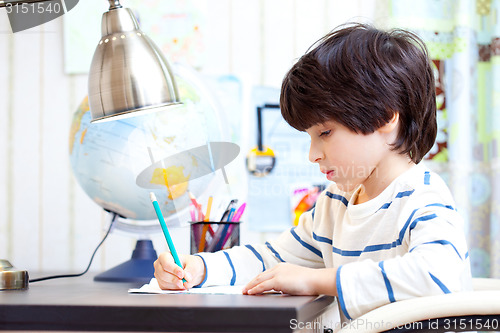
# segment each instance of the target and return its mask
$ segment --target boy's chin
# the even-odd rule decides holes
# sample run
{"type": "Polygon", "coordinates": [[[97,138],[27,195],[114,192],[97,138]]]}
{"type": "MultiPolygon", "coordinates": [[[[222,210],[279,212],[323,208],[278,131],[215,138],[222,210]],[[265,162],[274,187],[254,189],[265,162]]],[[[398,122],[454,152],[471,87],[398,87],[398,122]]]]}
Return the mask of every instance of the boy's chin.
{"type": "Polygon", "coordinates": [[[341,191],[346,192],[346,193],[354,191],[359,185],[360,184],[344,183],[336,181],[333,181],[341,191]]]}

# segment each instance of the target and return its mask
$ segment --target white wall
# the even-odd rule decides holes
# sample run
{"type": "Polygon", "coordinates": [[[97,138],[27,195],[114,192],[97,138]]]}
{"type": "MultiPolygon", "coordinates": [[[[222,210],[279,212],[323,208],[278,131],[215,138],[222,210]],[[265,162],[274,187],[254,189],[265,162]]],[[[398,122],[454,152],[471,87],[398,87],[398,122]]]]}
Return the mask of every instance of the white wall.
{"type": "MultiPolygon", "coordinates": [[[[86,266],[93,250],[102,237],[109,218],[82,190],[74,179],[69,162],[68,147],[69,127],[73,113],[87,92],[87,75],[66,75],[63,66],[63,19],[59,18],[44,25],[12,35],[5,9],[0,10],[0,258],[9,260],[17,267],[34,271],[82,271],[86,266]]],[[[233,74],[241,79],[246,88],[256,85],[279,87],[283,76],[296,59],[302,55],[311,44],[337,25],[350,20],[372,21],[374,16],[385,17],[386,1],[364,0],[351,1],[315,0],[217,0],[208,3],[205,37],[205,61],[201,72],[211,75],[233,74]]],[[[135,241],[130,237],[113,233],[98,254],[92,269],[97,271],[109,268],[129,258],[135,241]]],[[[190,251],[187,229],[173,229],[172,233],[180,253],[190,251]]],[[[242,234],[243,241],[261,241],[270,235],[248,233],[242,234]]],[[[165,250],[164,240],[160,236],[154,239],[157,252],[165,250]]]]}

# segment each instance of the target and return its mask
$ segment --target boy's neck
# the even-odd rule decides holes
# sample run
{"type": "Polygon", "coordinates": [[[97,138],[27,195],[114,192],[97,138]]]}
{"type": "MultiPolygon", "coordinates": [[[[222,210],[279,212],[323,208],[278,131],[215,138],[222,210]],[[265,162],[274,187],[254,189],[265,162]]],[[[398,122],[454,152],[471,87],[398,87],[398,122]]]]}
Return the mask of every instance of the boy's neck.
{"type": "Polygon", "coordinates": [[[362,185],[363,185],[356,199],[355,204],[360,204],[375,198],[385,190],[395,179],[415,165],[415,163],[405,155],[395,154],[388,154],[390,155],[380,161],[371,174],[362,185]]]}

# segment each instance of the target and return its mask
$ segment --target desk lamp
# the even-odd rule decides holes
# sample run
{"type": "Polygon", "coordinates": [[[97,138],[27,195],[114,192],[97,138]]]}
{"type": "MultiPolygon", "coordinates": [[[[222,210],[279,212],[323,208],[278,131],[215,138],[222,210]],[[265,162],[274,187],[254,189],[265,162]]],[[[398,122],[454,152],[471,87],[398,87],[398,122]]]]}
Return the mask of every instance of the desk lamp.
{"type": "Polygon", "coordinates": [[[97,47],[91,63],[88,82],[89,96],[89,104],[92,116],[92,122],[98,122],[139,115],[145,112],[155,112],[158,108],[181,103],[172,71],[162,53],[152,40],[141,31],[135,17],[130,9],[122,7],[118,0],[109,0],[110,6],[109,11],[103,14],[101,27],[102,37],[97,47]]]}
{"type": "MultiPolygon", "coordinates": [[[[89,104],[92,119],[92,123],[116,120],[158,111],[165,107],[181,104],[172,69],[160,50],[149,37],[142,32],[134,15],[130,9],[122,7],[119,0],[108,0],[110,5],[109,10],[102,15],[101,30],[102,37],[97,46],[92,60],[88,78],[89,104]]],[[[152,262],[157,259],[151,240],[138,240],[131,259],[96,276],[95,281],[124,282],[144,282],[143,275],[153,269],[152,262]]]]}
{"type": "MultiPolygon", "coordinates": [[[[149,37],[142,32],[134,15],[130,9],[122,7],[119,0],[108,0],[110,6],[108,11],[103,14],[101,24],[101,32],[102,36],[97,46],[92,60],[88,78],[89,104],[93,123],[122,119],[160,110],[164,107],[181,104],[173,73],[169,64],[160,50],[149,37]]],[[[151,260],[156,254],[150,241],[139,240],[131,260],[125,266],[115,267],[114,271],[101,273],[101,281],[133,281],[134,278],[123,277],[131,273],[141,260],[151,260]]],[[[51,0],[0,0],[0,8],[18,4],[50,1],[51,0]]]]}
{"type": "MultiPolygon", "coordinates": [[[[119,0],[108,0],[110,5],[109,10],[103,14],[101,26],[102,37],[97,47],[92,60],[88,81],[89,101],[93,122],[112,120],[141,114],[145,112],[153,112],[165,106],[180,104],[180,100],[175,81],[170,65],[154,42],[140,30],[137,20],[130,9],[122,7],[119,0]]],[[[54,0],[0,0],[0,8],[40,2],[46,2],[54,0]]],[[[16,13],[18,19],[27,20],[23,13],[16,13]]]]}

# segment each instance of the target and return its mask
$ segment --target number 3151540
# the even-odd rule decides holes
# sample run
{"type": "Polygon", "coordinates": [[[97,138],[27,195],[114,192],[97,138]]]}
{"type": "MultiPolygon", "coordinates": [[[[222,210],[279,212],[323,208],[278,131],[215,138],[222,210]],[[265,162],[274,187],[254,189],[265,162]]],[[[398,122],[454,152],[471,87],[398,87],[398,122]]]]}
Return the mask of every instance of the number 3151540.
{"type": "Polygon", "coordinates": [[[35,14],[45,14],[43,13],[52,14],[57,14],[61,12],[62,8],[61,4],[57,2],[52,2],[42,3],[30,3],[16,4],[8,3],[5,7],[8,14],[14,13],[15,14],[26,14],[30,13],[35,14]]]}

